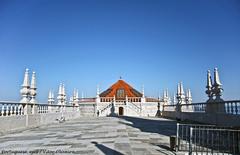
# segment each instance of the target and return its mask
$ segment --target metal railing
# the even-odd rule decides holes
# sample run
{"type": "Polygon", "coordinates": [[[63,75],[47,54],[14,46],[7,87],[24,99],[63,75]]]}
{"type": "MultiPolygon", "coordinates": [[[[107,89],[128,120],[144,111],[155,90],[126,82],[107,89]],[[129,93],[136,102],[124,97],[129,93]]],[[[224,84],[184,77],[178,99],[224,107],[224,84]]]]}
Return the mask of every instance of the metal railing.
{"type": "Polygon", "coordinates": [[[239,154],[240,152],[240,130],[234,130],[229,128],[219,127],[212,125],[187,124],[179,124],[178,122],[177,127],[176,140],[177,144],[176,146],[176,150],[179,151],[189,152],[190,155],[193,154],[203,154],[201,153],[210,154],[219,154],[217,153],[226,154],[239,154]]]}
{"type": "Polygon", "coordinates": [[[176,105],[163,105],[163,111],[175,111],[176,107],[176,105]]]}

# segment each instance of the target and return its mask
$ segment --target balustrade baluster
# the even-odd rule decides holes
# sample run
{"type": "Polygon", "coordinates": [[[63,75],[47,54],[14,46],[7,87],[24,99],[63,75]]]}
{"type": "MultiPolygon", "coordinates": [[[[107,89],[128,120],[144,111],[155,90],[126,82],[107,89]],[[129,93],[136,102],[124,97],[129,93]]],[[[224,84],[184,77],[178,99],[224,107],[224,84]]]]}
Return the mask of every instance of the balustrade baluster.
{"type": "Polygon", "coordinates": [[[17,107],[18,106],[14,105],[14,115],[17,115],[17,107]]]}
{"type": "MultiPolygon", "coordinates": [[[[20,108],[21,110],[20,111],[21,115],[24,115],[24,108],[21,104],[20,108]]],[[[25,107],[26,109],[26,106],[25,107]]]]}
{"type": "Polygon", "coordinates": [[[229,103],[226,103],[226,109],[227,113],[230,113],[230,107],[229,103]]]}
{"type": "Polygon", "coordinates": [[[10,109],[10,116],[12,116],[13,112],[13,108],[11,104],[10,109]]]}
{"type": "Polygon", "coordinates": [[[238,115],[238,102],[235,102],[235,114],[238,115]]]}
{"type": "Polygon", "coordinates": [[[234,109],[233,102],[231,102],[231,114],[234,114],[234,109]]]}
{"type": "Polygon", "coordinates": [[[18,113],[17,111],[17,115],[20,115],[20,104],[17,109],[18,113]]]}
{"type": "Polygon", "coordinates": [[[6,104],[6,116],[9,116],[9,105],[6,104]]]}
{"type": "Polygon", "coordinates": [[[1,116],[4,116],[4,105],[2,103],[1,107],[2,105],[1,110],[1,116]]]}

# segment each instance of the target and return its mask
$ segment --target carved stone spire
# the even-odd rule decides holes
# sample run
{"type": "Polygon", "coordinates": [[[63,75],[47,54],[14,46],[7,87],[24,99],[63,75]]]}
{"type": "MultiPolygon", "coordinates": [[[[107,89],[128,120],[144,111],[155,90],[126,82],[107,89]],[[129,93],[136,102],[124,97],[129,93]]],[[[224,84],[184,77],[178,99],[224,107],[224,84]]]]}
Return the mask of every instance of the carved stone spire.
{"type": "Polygon", "coordinates": [[[180,94],[182,95],[186,94],[184,92],[183,86],[183,83],[181,81],[180,83],[180,94]]]}
{"type": "Polygon", "coordinates": [[[58,95],[62,95],[62,83],[60,83],[59,88],[58,95]]]}
{"type": "Polygon", "coordinates": [[[177,88],[177,96],[178,98],[181,94],[180,87],[180,83],[178,83],[177,88]]]}
{"type": "Polygon", "coordinates": [[[25,71],[24,80],[22,86],[25,87],[30,87],[29,82],[29,71],[28,67],[25,71]]]}
{"type": "Polygon", "coordinates": [[[63,99],[63,104],[66,105],[66,96],[65,85],[63,83],[62,87],[62,91],[63,99]]]}
{"type": "Polygon", "coordinates": [[[224,101],[221,99],[222,91],[223,93],[222,85],[220,81],[218,70],[216,67],[214,70],[214,82],[212,90],[213,89],[212,91],[213,93],[216,97],[215,101],[224,101]]]}
{"type": "Polygon", "coordinates": [[[37,91],[36,82],[36,75],[34,71],[32,74],[31,85],[30,90],[31,98],[30,103],[37,103],[36,98],[37,93],[36,89],[37,91]]]}
{"type": "Polygon", "coordinates": [[[75,101],[76,97],[76,89],[74,87],[73,96],[73,101],[75,101]]]}
{"type": "Polygon", "coordinates": [[[51,104],[51,89],[48,94],[48,104],[51,104]]]}
{"type": "Polygon", "coordinates": [[[48,104],[51,105],[54,103],[54,94],[50,89],[48,97],[48,104]]]}
{"type": "Polygon", "coordinates": [[[175,105],[177,103],[176,98],[176,96],[174,92],[173,99],[173,104],[175,105]]]}
{"type": "Polygon", "coordinates": [[[188,89],[188,101],[190,105],[192,102],[192,96],[191,91],[192,90],[188,89]]]}
{"type": "Polygon", "coordinates": [[[216,67],[214,70],[214,86],[221,86],[222,85],[220,81],[218,70],[216,67]]]}
{"type": "Polygon", "coordinates": [[[186,103],[189,104],[193,103],[192,102],[192,97],[190,89],[189,89],[187,90],[186,91],[186,96],[185,100],[186,98],[186,103]]]}
{"type": "Polygon", "coordinates": [[[100,89],[98,84],[97,87],[97,92],[96,97],[99,97],[100,93],[100,89]]]}
{"type": "Polygon", "coordinates": [[[58,101],[58,105],[62,105],[63,99],[63,87],[62,83],[60,83],[58,93],[58,98],[57,96],[58,101]]]}
{"type": "MultiPolygon", "coordinates": [[[[100,96],[100,90],[99,85],[97,85],[96,96],[96,103],[100,103],[101,100],[99,94],[100,96]]],[[[83,97],[83,92],[82,94],[82,99],[83,97]]]]}
{"type": "Polygon", "coordinates": [[[29,101],[30,86],[29,83],[29,69],[26,69],[24,76],[23,84],[22,85],[22,90],[21,88],[20,92],[22,96],[22,100],[21,98],[20,103],[28,103],[29,101]]]}
{"type": "Polygon", "coordinates": [[[207,87],[206,85],[207,90],[204,92],[208,95],[209,99],[208,101],[212,101],[213,94],[212,89],[212,80],[210,70],[208,70],[207,73],[207,87]]]}
{"type": "Polygon", "coordinates": [[[145,96],[144,85],[142,85],[142,96],[144,99],[145,96]]]}

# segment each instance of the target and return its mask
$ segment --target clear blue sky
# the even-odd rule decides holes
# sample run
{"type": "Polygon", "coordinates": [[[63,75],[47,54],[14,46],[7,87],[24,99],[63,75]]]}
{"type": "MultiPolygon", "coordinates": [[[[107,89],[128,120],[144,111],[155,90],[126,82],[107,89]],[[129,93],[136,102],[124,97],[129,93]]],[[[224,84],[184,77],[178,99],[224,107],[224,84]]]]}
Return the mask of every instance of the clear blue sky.
{"type": "Polygon", "coordinates": [[[220,78],[223,84],[225,99],[240,99],[240,0],[134,0],[28,0],[24,1],[14,0],[0,0],[0,100],[20,100],[19,92],[23,79],[24,71],[26,67],[37,72],[38,95],[37,99],[42,102],[47,102],[48,89],[53,89],[57,92],[58,84],[64,81],[69,96],[72,92],[73,88],[77,88],[89,97],[94,97],[96,93],[96,85],[100,84],[101,90],[108,88],[111,84],[118,80],[120,75],[126,81],[133,85],[139,91],[144,83],[146,95],[158,97],[159,90],[162,94],[163,88],[168,88],[172,97],[178,81],[183,81],[185,88],[191,88],[194,102],[205,101],[206,70],[218,67],[220,72],[220,78]]]}

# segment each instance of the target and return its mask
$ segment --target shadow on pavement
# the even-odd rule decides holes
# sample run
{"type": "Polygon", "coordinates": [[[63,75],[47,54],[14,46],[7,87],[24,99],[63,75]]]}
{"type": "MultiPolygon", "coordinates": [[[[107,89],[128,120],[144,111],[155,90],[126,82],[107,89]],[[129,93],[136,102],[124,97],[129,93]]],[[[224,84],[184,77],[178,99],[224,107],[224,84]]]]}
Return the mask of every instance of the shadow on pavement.
{"type": "Polygon", "coordinates": [[[176,135],[176,122],[174,121],[169,120],[165,119],[154,119],[156,120],[151,119],[135,117],[123,116],[119,117],[119,118],[128,121],[126,122],[119,122],[125,124],[132,127],[140,129],[143,132],[156,133],[167,136],[176,135]]]}
{"type": "Polygon", "coordinates": [[[95,144],[96,147],[101,150],[104,154],[109,155],[123,155],[123,154],[117,151],[105,146],[102,144],[100,144],[96,142],[90,142],[94,144],[95,144]]]}

